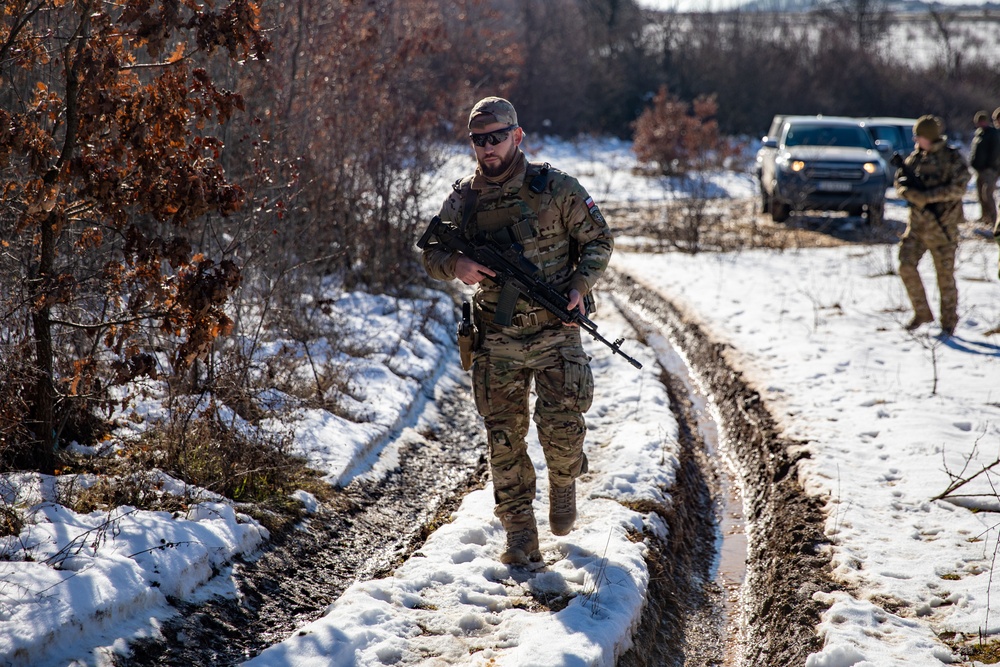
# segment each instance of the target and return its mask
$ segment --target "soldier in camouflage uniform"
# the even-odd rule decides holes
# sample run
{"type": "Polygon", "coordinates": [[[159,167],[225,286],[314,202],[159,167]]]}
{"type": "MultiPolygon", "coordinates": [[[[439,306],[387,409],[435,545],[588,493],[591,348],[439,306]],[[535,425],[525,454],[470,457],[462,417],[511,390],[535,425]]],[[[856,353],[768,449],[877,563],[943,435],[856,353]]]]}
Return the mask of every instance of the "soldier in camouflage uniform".
{"type": "Polygon", "coordinates": [[[971,176],[965,160],[956,149],[947,145],[940,119],[926,114],[919,118],[914,127],[915,148],[897,171],[895,181],[898,194],[911,205],[908,225],[902,237],[899,252],[899,272],[914,310],[914,316],[906,326],[907,330],[915,330],[923,324],[934,320],[917,267],[920,258],[929,250],[934,261],[940,294],[940,321],[942,333],[951,336],[957,323],[957,288],[954,275],[954,266],[957,247],[959,222],[964,220],[962,199],[971,176]]]}
{"type": "Polygon", "coordinates": [[[997,207],[995,196],[997,179],[1000,175],[1000,130],[994,127],[992,119],[985,111],[979,111],[973,116],[976,129],[970,146],[969,165],[976,174],[976,189],[982,212],[978,221],[992,230],[997,220],[997,207]]]}
{"type": "MultiPolygon", "coordinates": [[[[992,116],[994,127],[1000,131],[1000,106],[993,111],[992,116]]],[[[995,221],[993,232],[994,238],[998,245],[1000,245],[1000,217],[995,221]]],[[[1000,278],[1000,258],[998,258],[998,278],[1000,278]]]]}
{"type": "MultiPolygon", "coordinates": [[[[519,298],[511,327],[501,327],[493,322],[500,292],[490,269],[433,242],[424,248],[423,264],[431,277],[479,285],[472,302],[477,334],[472,370],[475,403],[486,424],[496,512],[507,534],[507,547],[500,560],[507,564],[530,565],[541,561],[533,503],[537,481],[525,440],[529,427],[529,391],[533,379],[536,396],[534,417],[549,473],[550,529],[556,536],[570,533],[576,518],[575,479],[586,470],[584,415],[593,399],[593,378],[577,325],[566,325],[543,308],[519,298]]],[[[524,136],[512,104],[502,98],[488,97],[475,104],[469,116],[470,135],[478,165],[475,174],[456,183],[439,213],[442,220],[459,226],[469,239],[478,233],[507,236],[524,245],[524,257],[541,269],[545,281],[568,296],[570,308],[585,314],[590,292],[608,265],[613,248],[612,232],[591,198],[576,179],[548,165],[530,164],[519,147],[524,136]]]]}

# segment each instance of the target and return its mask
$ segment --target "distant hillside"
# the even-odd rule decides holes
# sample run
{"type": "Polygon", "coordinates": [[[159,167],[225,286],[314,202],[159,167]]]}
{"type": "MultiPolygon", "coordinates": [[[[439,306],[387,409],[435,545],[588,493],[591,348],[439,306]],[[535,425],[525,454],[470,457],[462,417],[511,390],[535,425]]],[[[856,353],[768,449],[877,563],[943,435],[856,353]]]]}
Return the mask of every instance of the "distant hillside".
{"type": "MultiPolygon", "coordinates": [[[[894,12],[928,12],[933,11],[966,12],[1000,11],[1000,2],[972,2],[958,3],[926,2],[922,0],[888,0],[885,4],[885,8],[894,12]]],[[[850,3],[836,0],[751,0],[740,6],[741,10],[747,11],[790,12],[804,12],[826,7],[849,7],[850,3]]]]}

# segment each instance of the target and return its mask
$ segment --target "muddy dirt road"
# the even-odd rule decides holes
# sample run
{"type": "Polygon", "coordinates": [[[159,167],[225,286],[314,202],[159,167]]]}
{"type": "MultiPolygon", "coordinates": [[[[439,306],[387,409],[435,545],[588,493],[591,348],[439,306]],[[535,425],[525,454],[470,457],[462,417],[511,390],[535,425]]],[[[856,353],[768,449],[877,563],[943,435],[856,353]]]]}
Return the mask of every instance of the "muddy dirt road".
{"type": "MultiPolygon", "coordinates": [[[[717,416],[719,432],[743,494],[748,544],[746,578],[736,610],[726,604],[714,581],[699,588],[697,579],[685,583],[684,573],[697,574],[697,550],[691,542],[690,563],[675,580],[674,590],[663,591],[664,600],[688,600],[694,606],[675,621],[676,611],[666,614],[660,624],[660,643],[639,647],[619,663],[625,665],[681,664],[690,667],[728,664],[762,666],[798,665],[820,647],[814,628],[823,608],[811,598],[815,591],[832,589],[826,576],[828,560],[819,549],[823,542],[821,507],[803,493],[796,476],[796,459],[788,452],[790,443],[782,439],[759,395],[727,361],[724,348],[708,339],[671,304],[628,276],[610,276],[609,289],[633,311],[631,318],[640,331],[653,329],[670,338],[687,362],[692,375],[713,404],[717,416]],[[687,656],[679,663],[650,660],[648,655],[664,649],[665,658],[670,656],[669,626],[677,622],[673,629],[687,656]],[[736,646],[732,641],[737,634],[742,635],[736,646]]],[[[693,471],[683,476],[678,493],[695,495],[691,502],[676,503],[678,515],[669,519],[673,525],[689,526],[703,510],[697,498],[699,487],[711,488],[717,473],[692,428],[694,420],[685,407],[685,396],[672,396],[689,438],[693,471]]],[[[636,641],[653,641],[656,630],[643,628],[636,641]]],[[[678,554],[664,553],[661,560],[665,569],[678,561],[678,554]]],[[[715,483],[713,507],[718,507],[718,498],[726,489],[715,483]]]]}
{"type": "Polygon", "coordinates": [[[383,576],[421,545],[435,525],[450,514],[469,490],[483,486],[487,473],[479,418],[464,392],[450,392],[435,395],[436,425],[417,434],[408,430],[404,443],[388,445],[398,448],[398,467],[374,479],[358,479],[336,493],[333,501],[311,516],[306,525],[275,538],[263,554],[253,561],[235,564],[232,576],[237,588],[237,596],[218,597],[200,605],[175,602],[179,614],[162,628],[163,640],[149,640],[133,644],[131,656],[119,659],[117,666],[221,667],[240,664],[324,613],[325,608],[355,581],[383,576]]]}

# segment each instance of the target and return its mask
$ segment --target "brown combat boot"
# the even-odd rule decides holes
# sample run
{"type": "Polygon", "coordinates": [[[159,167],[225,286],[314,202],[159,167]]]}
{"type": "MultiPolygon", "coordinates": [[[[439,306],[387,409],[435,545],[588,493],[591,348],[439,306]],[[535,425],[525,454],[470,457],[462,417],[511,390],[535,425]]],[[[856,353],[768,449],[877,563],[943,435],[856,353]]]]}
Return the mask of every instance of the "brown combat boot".
{"type": "Polygon", "coordinates": [[[542,557],[540,551],[537,530],[534,524],[520,530],[508,531],[507,536],[507,548],[500,557],[500,562],[507,565],[530,566],[536,565],[542,562],[542,557]]]}
{"type": "Polygon", "coordinates": [[[925,324],[933,321],[933,316],[928,314],[916,314],[904,328],[908,331],[912,331],[925,324]]]}
{"type": "Polygon", "coordinates": [[[563,536],[568,534],[572,529],[577,516],[575,485],[575,480],[568,486],[561,487],[550,484],[549,493],[550,506],[549,511],[550,531],[557,536],[563,536]]]}

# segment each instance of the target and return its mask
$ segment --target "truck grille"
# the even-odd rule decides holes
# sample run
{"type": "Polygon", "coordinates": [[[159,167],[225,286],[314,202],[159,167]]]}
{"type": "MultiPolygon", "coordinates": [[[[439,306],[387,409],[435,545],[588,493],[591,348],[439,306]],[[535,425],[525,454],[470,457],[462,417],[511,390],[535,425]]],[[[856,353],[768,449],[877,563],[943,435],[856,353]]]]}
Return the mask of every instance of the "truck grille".
{"type": "Polygon", "coordinates": [[[865,179],[866,174],[860,165],[833,165],[820,163],[807,166],[805,170],[805,176],[810,180],[833,180],[859,182],[865,179]]]}

